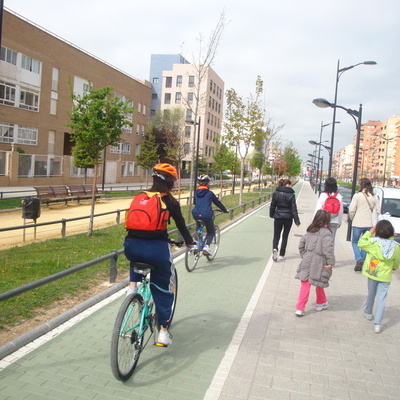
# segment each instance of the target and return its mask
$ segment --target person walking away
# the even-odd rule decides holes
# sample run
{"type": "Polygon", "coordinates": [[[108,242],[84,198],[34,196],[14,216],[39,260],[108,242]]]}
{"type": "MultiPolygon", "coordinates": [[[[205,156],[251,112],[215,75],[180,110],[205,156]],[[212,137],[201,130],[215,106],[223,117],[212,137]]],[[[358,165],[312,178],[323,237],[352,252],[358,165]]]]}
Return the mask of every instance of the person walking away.
{"type": "Polygon", "coordinates": [[[337,229],[341,227],[343,215],[343,201],[342,197],[340,193],[338,193],[338,188],[336,180],[332,177],[328,177],[325,181],[324,186],[324,191],[320,195],[317,201],[314,215],[318,209],[323,209],[331,214],[331,220],[330,227],[332,232],[333,238],[334,243],[337,229]]]}
{"type": "MultiPolygon", "coordinates": [[[[151,272],[151,289],[160,325],[160,331],[158,337],[158,342],[164,345],[172,344],[171,336],[168,331],[169,324],[172,312],[172,306],[174,299],[174,295],[171,291],[172,275],[175,271],[171,254],[167,229],[168,215],[163,218],[165,225],[162,229],[150,230],[143,230],[144,225],[138,218],[131,222],[128,215],[126,223],[127,233],[124,242],[124,253],[129,261],[149,263],[157,268],[151,272]],[[134,224],[143,224],[138,227],[134,224]]],[[[186,226],[181,210],[179,202],[172,196],[171,191],[178,176],[176,169],[171,164],[161,163],[154,166],[153,171],[153,185],[147,192],[148,196],[160,195],[161,207],[166,208],[175,223],[187,246],[195,245],[192,237],[186,226]]],[[[131,266],[130,271],[130,283],[127,294],[137,292],[137,283],[141,281],[141,275],[134,272],[131,266]]]]}
{"type": "Polygon", "coordinates": [[[372,227],[376,225],[377,221],[377,215],[380,214],[380,207],[378,199],[376,195],[374,195],[371,182],[368,178],[362,178],[360,181],[360,189],[353,197],[349,206],[349,217],[352,222],[352,246],[356,263],[353,271],[361,271],[366,256],[366,252],[358,247],[358,242],[361,236],[372,227]]]}
{"type": "Polygon", "coordinates": [[[392,277],[392,271],[398,269],[400,264],[400,248],[393,239],[394,229],[391,223],[386,220],[380,220],[376,226],[365,232],[358,242],[358,247],[367,252],[367,255],[362,270],[362,274],[368,278],[368,294],[363,309],[365,316],[368,320],[374,320],[374,333],[381,333],[382,329],[382,322],[384,314],[387,295],[392,277]],[[375,300],[376,298],[375,318],[373,314],[373,310],[375,300]]]}
{"type": "Polygon", "coordinates": [[[330,229],[330,213],[324,210],[318,210],[315,215],[313,221],[307,229],[307,233],[301,238],[299,245],[299,250],[302,260],[298,266],[295,278],[301,281],[300,289],[296,306],[295,316],[301,317],[305,315],[305,310],[309,297],[311,286],[315,286],[316,296],[316,300],[315,311],[321,311],[329,307],[324,288],[329,287],[329,280],[332,274],[332,268],[335,262],[333,239],[332,233],[330,229]]]}
{"type": "MultiPolygon", "coordinates": [[[[194,207],[192,211],[192,215],[195,220],[200,220],[204,221],[206,229],[206,243],[203,248],[203,254],[207,255],[210,254],[210,244],[215,235],[214,214],[212,207],[212,203],[223,212],[228,213],[226,208],[213,192],[209,189],[210,177],[207,175],[203,175],[198,178],[199,186],[194,195],[194,207]]],[[[199,228],[199,223],[196,221],[197,228],[199,228]]]]}
{"type": "Polygon", "coordinates": [[[300,220],[298,214],[295,193],[292,187],[291,181],[287,179],[278,181],[278,186],[272,196],[270,207],[270,218],[274,218],[274,233],[272,246],[273,250],[273,261],[282,261],[285,257],[289,233],[294,220],[297,227],[300,227],[300,220]],[[279,249],[279,242],[281,238],[281,245],[279,249]],[[278,248],[279,250],[279,258],[278,255],[278,248]]]}

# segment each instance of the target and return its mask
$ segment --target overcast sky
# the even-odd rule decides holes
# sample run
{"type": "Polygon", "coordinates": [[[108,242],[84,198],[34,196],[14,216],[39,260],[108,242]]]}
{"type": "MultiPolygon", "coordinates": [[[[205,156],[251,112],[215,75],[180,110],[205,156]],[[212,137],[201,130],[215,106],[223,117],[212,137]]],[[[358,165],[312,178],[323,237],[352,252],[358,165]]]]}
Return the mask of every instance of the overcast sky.
{"type": "MultiPolygon", "coordinates": [[[[198,35],[209,36],[224,9],[229,24],[225,30],[213,68],[225,82],[225,89],[233,88],[244,97],[254,92],[254,81],[259,74],[265,82],[265,107],[274,126],[285,125],[278,134],[282,141],[292,141],[304,160],[313,149],[308,140],[319,140],[321,121],[325,124],[332,122],[332,108],[322,109],[312,105],[313,98],[322,97],[333,103],[337,63],[339,58],[341,68],[371,59],[378,63],[374,66],[359,66],[342,74],[339,84],[338,104],[358,111],[359,103],[363,104],[363,122],[370,120],[383,120],[400,113],[400,77],[399,30],[400,0],[388,0],[203,0],[198,2],[177,0],[109,0],[4,0],[4,6],[137,78],[149,80],[150,54],[172,54],[181,53],[191,61],[190,56],[196,49],[198,35]]],[[[351,143],[355,130],[354,120],[342,110],[338,109],[334,148],[335,152],[351,143]]],[[[323,130],[323,140],[330,140],[331,130],[331,125],[323,130]]]]}

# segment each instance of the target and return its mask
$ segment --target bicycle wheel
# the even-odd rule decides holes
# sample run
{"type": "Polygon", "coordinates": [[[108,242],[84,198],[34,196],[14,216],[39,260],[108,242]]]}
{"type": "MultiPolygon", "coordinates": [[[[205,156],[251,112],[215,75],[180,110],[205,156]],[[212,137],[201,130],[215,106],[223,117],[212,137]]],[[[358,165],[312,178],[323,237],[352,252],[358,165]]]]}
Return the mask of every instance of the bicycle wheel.
{"type": "Polygon", "coordinates": [[[114,377],[119,380],[124,381],[131,377],[135,369],[139,359],[140,354],[144,347],[144,332],[140,332],[140,324],[143,307],[143,300],[140,295],[135,294],[126,298],[122,304],[116,318],[113,330],[111,342],[111,367],[114,377]]]}
{"type": "Polygon", "coordinates": [[[174,273],[172,286],[171,291],[174,295],[174,300],[172,305],[172,309],[170,321],[170,325],[171,325],[175,311],[177,301],[178,287],[178,277],[176,268],[174,266],[174,273]]]}
{"type": "Polygon", "coordinates": [[[201,254],[198,250],[198,248],[192,248],[188,247],[186,248],[185,259],[185,265],[187,272],[191,272],[195,269],[201,254]]]}
{"type": "Polygon", "coordinates": [[[217,253],[219,247],[220,239],[220,230],[218,226],[215,226],[215,235],[210,245],[211,254],[207,255],[206,256],[207,260],[210,261],[214,259],[217,253]]]}

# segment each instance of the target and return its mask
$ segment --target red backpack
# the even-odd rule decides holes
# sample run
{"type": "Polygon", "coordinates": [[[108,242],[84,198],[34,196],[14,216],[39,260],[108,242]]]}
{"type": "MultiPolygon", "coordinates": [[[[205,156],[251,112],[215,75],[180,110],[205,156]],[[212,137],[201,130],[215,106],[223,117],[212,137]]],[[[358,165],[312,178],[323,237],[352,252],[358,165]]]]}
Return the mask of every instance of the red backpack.
{"type": "Polygon", "coordinates": [[[127,210],[125,217],[125,229],[151,231],[166,230],[167,228],[170,213],[161,198],[161,193],[157,192],[142,192],[135,196],[132,201],[129,210],[127,210]]]}
{"type": "Polygon", "coordinates": [[[332,194],[328,194],[328,196],[323,205],[322,209],[328,212],[333,216],[337,216],[339,214],[340,210],[340,202],[337,198],[338,193],[334,193],[332,194]]]}

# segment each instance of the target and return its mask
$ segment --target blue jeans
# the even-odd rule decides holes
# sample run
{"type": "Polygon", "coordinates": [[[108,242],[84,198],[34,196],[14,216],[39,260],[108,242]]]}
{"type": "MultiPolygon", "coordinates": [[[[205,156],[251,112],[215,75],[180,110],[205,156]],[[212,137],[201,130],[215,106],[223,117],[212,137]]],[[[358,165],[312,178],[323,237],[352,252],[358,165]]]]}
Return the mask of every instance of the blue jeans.
{"type": "Polygon", "coordinates": [[[375,299],[376,297],[376,308],[375,313],[374,324],[381,325],[384,314],[387,295],[390,286],[390,282],[382,282],[378,281],[368,278],[368,294],[366,302],[363,308],[366,314],[373,314],[373,308],[375,299]]]}
{"type": "Polygon", "coordinates": [[[355,258],[355,261],[361,260],[359,259],[365,260],[366,255],[365,251],[360,249],[357,244],[361,236],[367,231],[371,229],[371,227],[360,227],[362,228],[356,227],[352,227],[352,246],[355,258]]]}

